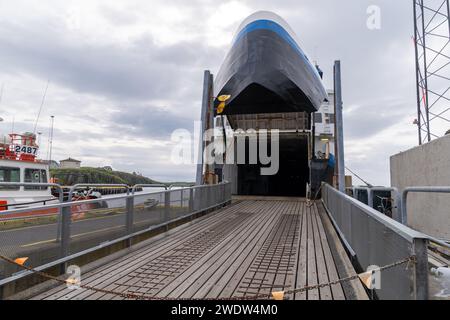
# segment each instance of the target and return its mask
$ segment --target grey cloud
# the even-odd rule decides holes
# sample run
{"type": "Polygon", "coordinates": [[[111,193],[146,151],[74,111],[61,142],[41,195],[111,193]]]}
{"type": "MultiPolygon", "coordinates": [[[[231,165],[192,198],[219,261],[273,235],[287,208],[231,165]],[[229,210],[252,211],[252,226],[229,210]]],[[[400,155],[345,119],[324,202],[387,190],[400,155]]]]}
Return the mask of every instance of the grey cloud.
{"type": "Polygon", "coordinates": [[[208,65],[207,60],[216,58],[218,61],[221,54],[213,49],[208,49],[200,42],[190,43],[186,42],[159,48],[148,34],[132,44],[130,48],[124,48],[119,46],[102,44],[95,45],[85,43],[67,30],[58,30],[62,25],[54,26],[42,22],[37,26],[30,25],[26,26],[4,21],[0,24],[0,61],[5,71],[14,72],[30,72],[42,78],[50,78],[52,82],[57,82],[78,91],[103,95],[118,99],[142,100],[158,98],[172,98],[177,96],[184,88],[192,83],[191,79],[197,79],[201,82],[201,75],[204,67],[208,65]]]}
{"type": "Polygon", "coordinates": [[[100,8],[100,12],[103,17],[108,20],[112,23],[116,25],[124,26],[125,25],[130,25],[134,23],[138,17],[136,13],[130,10],[119,10],[106,5],[102,5],[100,8]]]}
{"type": "Polygon", "coordinates": [[[348,111],[344,113],[345,122],[344,124],[345,138],[354,139],[365,139],[378,133],[383,130],[387,130],[391,127],[405,120],[405,116],[408,112],[409,106],[403,102],[381,99],[375,103],[376,102],[368,102],[363,105],[353,107],[348,111]]]}
{"type": "Polygon", "coordinates": [[[113,114],[110,120],[112,130],[116,130],[119,129],[124,134],[133,135],[137,135],[155,138],[163,138],[170,139],[170,136],[173,131],[179,128],[190,129],[193,127],[193,120],[190,116],[183,113],[182,108],[178,109],[181,113],[175,113],[169,110],[165,110],[157,107],[143,105],[145,106],[122,107],[119,112],[113,114]]]}
{"type": "MultiPolygon", "coordinates": [[[[104,121],[111,136],[144,136],[150,139],[166,139],[174,128],[183,127],[189,129],[193,120],[199,117],[202,76],[204,69],[218,70],[225,52],[223,48],[212,48],[200,41],[181,42],[165,47],[157,46],[149,35],[144,35],[125,48],[114,44],[88,44],[74,31],[68,31],[61,21],[40,19],[24,26],[17,17],[2,17],[0,21],[0,60],[3,76],[7,73],[12,77],[18,77],[22,74],[31,74],[44,81],[48,79],[72,90],[108,98],[104,105],[104,121]],[[119,113],[109,113],[108,108],[119,109],[119,113]],[[166,105],[167,114],[157,106],[166,105]]],[[[327,87],[332,88],[332,64],[337,58],[342,61],[344,108],[359,107],[344,115],[346,143],[363,139],[373,139],[378,132],[394,128],[398,122],[415,113],[415,97],[412,34],[412,4],[408,1],[362,0],[346,1],[324,0],[286,0],[282,1],[262,0],[248,0],[242,2],[254,10],[267,9],[279,13],[297,33],[302,45],[312,60],[318,60],[324,70],[327,87]],[[371,31],[366,28],[366,10],[369,5],[380,5],[382,22],[381,30],[371,31]]],[[[160,156],[168,153],[167,147],[150,150],[132,149],[123,154],[112,147],[104,149],[115,168],[131,171],[141,171],[150,177],[166,180],[191,180],[195,169],[184,169],[162,162],[160,156]],[[135,152],[145,153],[145,159],[136,161],[135,152]]],[[[388,155],[409,148],[406,137],[414,133],[406,131],[392,141],[371,141],[374,146],[372,150],[364,151],[366,160],[360,162],[357,150],[349,154],[347,160],[350,167],[373,183],[388,184],[388,155]]],[[[133,3],[126,11],[118,11],[107,6],[100,11],[102,16],[118,27],[133,23],[135,9],[152,11],[147,2],[133,3]]],[[[195,0],[188,3],[195,9],[191,19],[198,31],[196,39],[201,39],[206,25],[204,21],[218,5],[217,1],[195,0]]],[[[81,132],[62,131],[54,134],[64,140],[80,144],[87,136],[81,132]]],[[[86,147],[79,154],[90,158],[97,158],[99,153],[86,147]]],[[[89,126],[93,121],[87,118],[86,126],[79,129],[89,133],[89,126]]],[[[171,5],[185,5],[186,1],[174,0],[171,5]]],[[[80,105],[80,117],[86,115],[84,107],[80,105]]],[[[56,147],[61,154],[70,150],[56,147]]],[[[65,106],[58,112],[71,112],[65,106]]],[[[236,30],[237,25],[229,28],[236,30]]]]}

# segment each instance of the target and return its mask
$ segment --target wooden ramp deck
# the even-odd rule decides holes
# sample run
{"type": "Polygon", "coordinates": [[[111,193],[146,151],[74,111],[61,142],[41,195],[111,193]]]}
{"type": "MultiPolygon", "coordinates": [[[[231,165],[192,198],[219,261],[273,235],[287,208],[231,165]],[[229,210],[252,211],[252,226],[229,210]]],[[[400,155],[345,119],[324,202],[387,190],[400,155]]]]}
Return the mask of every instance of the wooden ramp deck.
{"type": "MultiPolygon", "coordinates": [[[[248,200],[240,201],[156,238],[148,240],[137,248],[117,259],[82,275],[82,284],[98,288],[119,292],[160,297],[181,298],[222,298],[250,296],[297,288],[320,283],[327,283],[354,273],[334,230],[320,202],[309,207],[304,201],[293,199],[291,200],[248,200]]],[[[351,283],[330,286],[284,297],[288,299],[306,300],[357,299],[367,298],[359,281],[355,280],[351,283]]],[[[82,289],[71,290],[63,286],[58,286],[34,297],[33,299],[123,299],[120,296],[82,289]]]]}

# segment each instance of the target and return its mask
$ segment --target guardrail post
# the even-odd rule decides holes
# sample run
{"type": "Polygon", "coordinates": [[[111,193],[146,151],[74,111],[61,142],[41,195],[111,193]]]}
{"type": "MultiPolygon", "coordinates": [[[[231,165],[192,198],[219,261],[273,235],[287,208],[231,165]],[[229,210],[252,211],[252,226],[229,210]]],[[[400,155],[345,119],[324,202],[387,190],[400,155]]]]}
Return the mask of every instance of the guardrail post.
{"type": "MultiPolygon", "coordinates": [[[[126,231],[127,235],[131,234],[133,232],[134,214],[134,194],[131,195],[128,195],[127,199],[126,197],[126,231]]],[[[130,238],[128,239],[127,240],[127,247],[131,247],[131,238],[130,238]]]]}
{"type": "Polygon", "coordinates": [[[414,247],[414,254],[416,258],[414,280],[415,300],[429,300],[428,273],[428,267],[427,244],[428,240],[424,239],[414,239],[413,245],[414,247]]]}
{"type": "Polygon", "coordinates": [[[189,195],[189,211],[191,214],[194,210],[194,190],[192,187],[189,192],[190,192],[189,195]]]}
{"type": "Polygon", "coordinates": [[[374,194],[374,190],[370,188],[367,189],[368,199],[368,205],[369,207],[374,208],[373,198],[374,194]]]}
{"type": "MultiPolygon", "coordinates": [[[[61,222],[61,236],[60,253],[61,257],[65,257],[69,255],[70,241],[70,235],[71,213],[71,205],[67,206],[65,206],[62,211],[61,222]]],[[[61,273],[65,273],[65,265],[64,263],[61,267],[61,273]]]]}
{"type": "MultiPolygon", "coordinates": [[[[164,222],[168,222],[170,219],[169,214],[170,216],[170,207],[171,201],[170,197],[171,197],[170,191],[166,191],[165,194],[165,198],[164,215],[164,222]]],[[[168,224],[166,227],[167,231],[168,229],[168,224]]]]}
{"type": "Polygon", "coordinates": [[[183,207],[183,197],[184,193],[183,192],[183,188],[181,188],[180,191],[180,205],[182,209],[183,207]]]}
{"type": "Polygon", "coordinates": [[[393,196],[394,202],[392,213],[393,219],[401,223],[402,223],[401,218],[402,206],[401,195],[398,190],[399,189],[393,188],[394,198],[393,196]]]}
{"type": "Polygon", "coordinates": [[[205,192],[203,187],[199,188],[198,187],[196,194],[196,204],[197,202],[196,209],[198,210],[202,210],[204,207],[204,192],[205,192]]]}

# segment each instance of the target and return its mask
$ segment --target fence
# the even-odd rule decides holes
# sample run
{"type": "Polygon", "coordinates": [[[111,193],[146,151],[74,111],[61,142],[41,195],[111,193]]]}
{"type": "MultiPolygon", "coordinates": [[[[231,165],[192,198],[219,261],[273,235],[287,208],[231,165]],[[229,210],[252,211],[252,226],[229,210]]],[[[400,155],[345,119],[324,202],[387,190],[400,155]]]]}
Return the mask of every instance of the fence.
{"type": "MultiPolygon", "coordinates": [[[[130,246],[132,238],[182,220],[192,218],[196,214],[222,206],[231,201],[231,189],[228,182],[219,184],[150,192],[144,191],[136,192],[136,188],[154,186],[142,185],[134,186],[128,194],[104,197],[97,199],[69,202],[54,201],[54,203],[43,206],[1,211],[0,218],[0,254],[14,259],[20,257],[28,257],[27,263],[42,270],[59,265],[63,266],[65,262],[102,248],[125,240],[130,246]]],[[[6,284],[26,276],[30,273],[21,271],[15,266],[0,263],[0,287],[6,284]]],[[[76,188],[86,187],[86,184],[72,187],[71,195],[76,188]]],[[[51,184],[38,184],[43,187],[51,184]]],[[[59,188],[57,184],[50,186],[59,188]]]]}
{"type": "Polygon", "coordinates": [[[389,218],[372,208],[345,194],[340,192],[329,185],[323,184],[322,200],[335,226],[338,230],[344,242],[354,254],[359,265],[364,270],[371,266],[384,266],[414,255],[417,262],[407,268],[395,268],[381,273],[381,287],[376,293],[380,299],[428,299],[428,274],[427,245],[428,239],[425,235],[415,231],[389,218]]]}

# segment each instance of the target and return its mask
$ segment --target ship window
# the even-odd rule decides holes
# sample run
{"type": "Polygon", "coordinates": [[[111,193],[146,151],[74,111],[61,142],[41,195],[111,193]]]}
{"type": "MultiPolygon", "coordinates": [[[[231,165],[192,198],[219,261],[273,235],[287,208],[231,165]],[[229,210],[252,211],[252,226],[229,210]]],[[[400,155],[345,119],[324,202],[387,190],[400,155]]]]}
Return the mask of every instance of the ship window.
{"type": "Polygon", "coordinates": [[[329,113],[327,114],[326,115],[326,124],[334,124],[335,122],[335,115],[330,113],[329,113]]]}
{"type": "MultiPolygon", "coordinates": [[[[30,183],[47,183],[47,175],[46,170],[40,169],[25,169],[25,182],[30,183]]],[[[29,187],[25,187],[25,190],[45,190],[48,188],[46,187],[33,187],[27,186],[29,187]]]]}
{"type": "Polygon", "coordinates": [[[320,113],[315,113],[314,116],[314,122],[317,123],[322,123],[322,114],[320,113]]]}
{"type": "MultiPolygon", "coordinates": [[[[20,169],[18,168],[4,167],[0,167],[0,182],[20,182],[20,169]]],[[[0,190],[19,190],[20,186],[0,186],[0,190]]]]}

